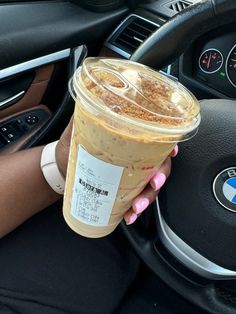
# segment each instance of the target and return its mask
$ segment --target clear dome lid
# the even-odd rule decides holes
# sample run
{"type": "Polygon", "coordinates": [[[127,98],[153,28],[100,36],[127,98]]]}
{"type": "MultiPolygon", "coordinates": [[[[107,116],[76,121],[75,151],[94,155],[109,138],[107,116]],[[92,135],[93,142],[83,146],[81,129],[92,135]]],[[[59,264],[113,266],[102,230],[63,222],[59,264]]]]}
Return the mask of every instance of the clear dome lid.
{"type": "Polygon", "coordinates": [[[119,59],[97,58],[86,58],[81,68],[76,71],[72,80],[73,90],[72,94],[75,99],[80,95],[90,101],[99,110],[109,112],[119,120],[121,119],[127,123],[157,132],[172,134],[185,134],[196,130],[200,122],[200,106],[196,99],[184,86],[160,73],[138,63],[127,60],[119,59]]]}

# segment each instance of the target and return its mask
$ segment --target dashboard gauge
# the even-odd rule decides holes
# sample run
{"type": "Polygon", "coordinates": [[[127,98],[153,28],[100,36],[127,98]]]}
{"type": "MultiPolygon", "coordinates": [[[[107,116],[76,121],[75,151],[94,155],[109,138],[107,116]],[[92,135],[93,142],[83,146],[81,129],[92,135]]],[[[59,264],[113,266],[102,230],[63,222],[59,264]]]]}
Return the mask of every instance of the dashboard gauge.
{"type": "Polygon", "coordinates": [[[227,76],[232,85],[236,87],[236,44],[231,50],[227,58],[226,65],[226,70],[227,76]]]}
{"type": "Polygon", "coordinates": [[[201,55],[199,59],[199,66],[202,71],[209,74],[217,72],[221,67],[223,63],[223,56],[221,52],[219,50],[215,49],[207,49],[209,50],[205,50],[201,55]]]}

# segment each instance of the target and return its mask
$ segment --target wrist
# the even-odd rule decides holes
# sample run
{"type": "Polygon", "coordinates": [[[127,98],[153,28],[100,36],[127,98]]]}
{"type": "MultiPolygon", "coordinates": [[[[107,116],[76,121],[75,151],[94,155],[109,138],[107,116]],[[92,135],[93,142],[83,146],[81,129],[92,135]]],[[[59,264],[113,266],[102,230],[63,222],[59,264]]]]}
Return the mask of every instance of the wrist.
{"type": "Polygon", "coordinates": [[[58,142],[59,141],[56,141],[45,146],[43,149],[41,156],[41,160],[40,164],[43,175],[48,184],[56,193],[60,194],[64,194],[65,182],[65,178],[62,174],[57,164],[56,157],[56,149],[58,142]]]}
{"type": "Polygon", "coordinates": [[[60,140],[59,140],[56,146],[55,153],[55,157],[58,168],[63,177],[66,178],[67,169],[68,161],[68,147],[64,147],[60,140]]]}

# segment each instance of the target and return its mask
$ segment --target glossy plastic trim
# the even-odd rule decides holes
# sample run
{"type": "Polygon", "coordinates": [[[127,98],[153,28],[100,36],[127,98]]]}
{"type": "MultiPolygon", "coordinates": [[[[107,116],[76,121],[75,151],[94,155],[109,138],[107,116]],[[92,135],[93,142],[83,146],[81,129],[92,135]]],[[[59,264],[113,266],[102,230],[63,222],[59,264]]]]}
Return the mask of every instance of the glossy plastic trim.
{"type": "Polygon", "coordinates": [[[50,54],[34,59],[15,65],[4,69],[0,70],[0,79],[4,79],[11,76],[39,67],[44,65],[62,60],[69,57],[71,49],[67,49],[63,50],[50,54]]]}

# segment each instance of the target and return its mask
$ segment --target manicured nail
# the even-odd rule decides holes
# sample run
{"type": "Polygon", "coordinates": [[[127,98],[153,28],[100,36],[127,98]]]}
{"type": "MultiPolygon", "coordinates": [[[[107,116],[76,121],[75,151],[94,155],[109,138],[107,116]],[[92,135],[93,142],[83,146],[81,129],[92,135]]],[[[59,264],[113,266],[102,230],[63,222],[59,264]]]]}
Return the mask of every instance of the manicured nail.
{"type": "Polygon", "coordinates": [[[139,214],[143,212],[148,206],[149,205],[149,201],[148,198],[142,197],[138,198],[138,199],[134,201],[133,206],[134,207],[137,214],[139,214]]]}
{"type": "Polygon", "coordinates": [[[137,218],[137,214],[136,213],[132,213],[128,220],[126,222],[127,225],[129,225],[133,223],[134,223],[137,218]]]}
{"type": "Polygon", "coordinates": [[[150,182],[150,183],[152,187],[155,191],[159,190],[164,184],[166,180],[166,175],[163,173],[157,173],[157,174],[150,182]]]}
{"type": "Polygon", "coordinates": [[[149,181],[155,176],[156,172],[152,172],[154,173],[150,173],[147,177],[147,179],[146,177],[147,181],[149,181]]]}
{"type": "Polygon", "coordinates": [[[178,153],[179,150],[178,145],[176,145],[173,150],[172,153],[172,157],[176,157],[178,153]]]}

